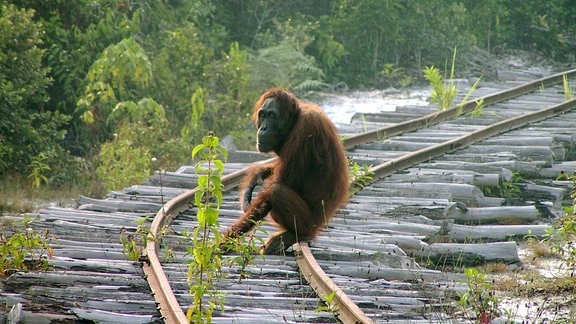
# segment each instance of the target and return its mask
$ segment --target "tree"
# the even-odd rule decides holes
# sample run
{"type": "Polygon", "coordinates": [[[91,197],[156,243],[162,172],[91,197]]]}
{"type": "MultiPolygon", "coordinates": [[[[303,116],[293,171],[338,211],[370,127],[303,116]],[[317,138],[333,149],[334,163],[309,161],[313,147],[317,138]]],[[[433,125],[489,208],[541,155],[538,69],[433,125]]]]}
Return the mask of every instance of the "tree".
{"type": "Polygon", "coordinates": [[[1,4],[0,9],[0,116],[0,176],[8,171],[27,172],[27,167],[35,156],[44,153],[50,156],[54,155],[54,147],[62,138],[63,134],[62,125],[68,121],[68,116],[57,113],[53,113],[45,110],[46,103],[48,99],[46,88],[51,84],[51,80],[47,75],[49,70],[41,65],[44,52],[40,47],[42,43],[42,32],[40,24],[33,21],[33,10],[19,9],[11,4],[1,4]]]}
{"type": "Polygon", "coordinates": [[[141,46],[130,37],[106,48],[99,59],[93,63],[86,77],[87,83],[83,95],[78,102],[76,112],[87,123],[89,136],[96,145],[111,137],[111,129],[106,122],[112,111],[120,101],[138,100],[144,97],[152,78],[152,64],[141,46]]]}

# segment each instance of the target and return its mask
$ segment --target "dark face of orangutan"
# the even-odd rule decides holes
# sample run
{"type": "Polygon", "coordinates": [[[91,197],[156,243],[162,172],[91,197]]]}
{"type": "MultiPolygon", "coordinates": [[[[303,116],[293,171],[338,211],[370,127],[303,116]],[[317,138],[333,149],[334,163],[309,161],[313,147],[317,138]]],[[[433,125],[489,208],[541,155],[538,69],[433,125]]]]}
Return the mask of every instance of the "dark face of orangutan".
{"type": "Polygon", "coordinates": [[[273,152],[278,153],[281,149],[293,127],[294,121],[287,118],[282,113],[280,105],[275,98],[267,98],[264,102],[257,115],[257,149],[262,153],[273,152]]]}

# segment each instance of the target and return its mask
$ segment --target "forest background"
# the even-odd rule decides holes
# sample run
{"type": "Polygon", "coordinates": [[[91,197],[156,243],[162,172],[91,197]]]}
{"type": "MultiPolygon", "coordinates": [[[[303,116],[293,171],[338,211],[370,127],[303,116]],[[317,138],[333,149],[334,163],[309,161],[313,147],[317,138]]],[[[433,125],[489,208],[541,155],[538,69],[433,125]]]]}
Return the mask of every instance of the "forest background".
{"type": "Polygon", "coordinates": [[[0,202],[0,212],[21,209],[13,192],[25,197],[31,190],[60,193],[56,189],[96,196],[146,179],[152,172],[190,163],[190,150],[211,130],[220,138],[231,135],[237,148],[253,148],[254,132],[250,117],[252,105],[262,92],[272,86],[285,87],[304,98],[310,90],[341,91],[346,89],[404,87],[422,80],[422,69],[432,65],[443,68],[457,47],[459,69],[466,69],[464,58],[478,48],[494,54],[503,54],[516,50],[529,51],[560,62],[574,63],[576,51],[576,8],[570,0],[292,0],[10,0],[0,5],[0,179],[0,192],[12,192],[0,202]]]}

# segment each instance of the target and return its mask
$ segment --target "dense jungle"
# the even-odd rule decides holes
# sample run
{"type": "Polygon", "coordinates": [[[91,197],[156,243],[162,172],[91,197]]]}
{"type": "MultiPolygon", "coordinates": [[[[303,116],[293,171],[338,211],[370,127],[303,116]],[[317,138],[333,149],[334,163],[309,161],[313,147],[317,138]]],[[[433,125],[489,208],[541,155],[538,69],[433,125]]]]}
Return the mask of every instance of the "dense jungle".
{"type": "Polygon", "coordinates": [[[72,196],[77,192],[94,196],[144,180],[155,170],[170,169],[189,162],[191,149],[209,130],[221,138],[229,136],[240,149],[252,148],[254,140],[250,111],[255,100],[266,89],[273,86],[286,88],[304,98],[312,91],[344,92],[353,89],[404,88],[423,82],[422,70],[429,66],[446,67],[457,48],[457,72],[474,71],[489,79],[489,67],[474,66],[472,58],[479,51],[501,55],[521,50],[565,65],[574,64],[576,49],[576,9],[571,0],[431,0],[427,1],[365,0],[193,0],[41,0],[7,0],[0,5],[0,183],[0,212],[23,211],[35,207],[26,202],[35,197],[47,198],[72,196]]]}

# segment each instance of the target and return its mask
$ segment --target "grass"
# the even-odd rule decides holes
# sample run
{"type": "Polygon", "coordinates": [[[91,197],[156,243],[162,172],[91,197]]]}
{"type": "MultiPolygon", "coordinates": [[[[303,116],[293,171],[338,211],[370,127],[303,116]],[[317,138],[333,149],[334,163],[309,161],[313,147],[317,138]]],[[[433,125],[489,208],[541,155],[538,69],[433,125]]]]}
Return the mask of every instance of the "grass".
{"type": "Polygon", "coordinates": [[[52,188],[48,186],[43,186],[36,188],[32,186],[30,180],[23,176],[13,175],[7,175],[0,179],[0,197],[3,197],[0,201],[0,215],[7,214],[16,214],[33,212],[51,205],[64,207],[73,205],[75,200],[82,193],[90,192],[89,188],[89,184],[81,185],[66,185],[56,188],[52,188]]]}

